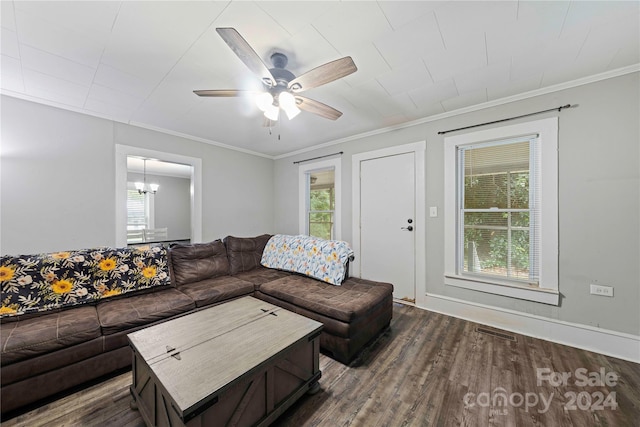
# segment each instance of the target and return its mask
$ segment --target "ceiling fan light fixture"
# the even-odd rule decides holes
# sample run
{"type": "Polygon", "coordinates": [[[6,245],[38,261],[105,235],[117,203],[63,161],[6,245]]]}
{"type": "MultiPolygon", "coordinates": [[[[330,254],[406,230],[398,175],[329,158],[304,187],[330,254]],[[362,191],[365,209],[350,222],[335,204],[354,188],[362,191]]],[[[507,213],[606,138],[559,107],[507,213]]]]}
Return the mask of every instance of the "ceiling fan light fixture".
{"type": "Polygon", "coordinates": [[[296,104],[296,100],[292,94],[288,92],[281,92],[278,97],[278,101],[280,106],[285,112],[290,120],[297,116],[301,111],[296,104]]]}
{"type": "Polygon", "coordinates": [[[268,108],[272,107],[274,99],[272,95],[268,92],[264,92],[256,96],[255,100],[258,107],[261,111],[266,112],[268,108]]]}
{"type": "Polygon", "coordinates": [[[256,104],[269,121],[268,126],[278,119],[280,109],[284,110],[290,120],[295,117],[303,110],[331,120],[335,120],[342,116],[341,112],[332,107],[309,98],[296,95],[299,93],[334,81],[354,73],[358,69],[350,56],[345,57],[326,63],[298,76],[286,69],[288,58],[284,53],[276,52],[271,55],[271,61],[274,67],[270,69],[236,29],[230,27],[216,28],[217,32],[236,55],[253,74],[259,78],[264,85],[265,92],[256,96],[254,91],[232,89],[222,90],[194,90],[195,95],[207,97],[238,97],[250,93],[254,94],[256,104]]]}
{"type": "Polygon", "coordinates": [[[295,117],[299,114],[300,114],[301,110],[294,106],[293,108],[286,109],[285,112],[289,120],[293,119],[295,117]]]}
{"type": "Polygon", "coordinates": [[[264,111],[264,116],[270,120],[273,121],[277,121],[278,119],[279,113],[279,109],[277,106],[271,105],[264,111]]]}

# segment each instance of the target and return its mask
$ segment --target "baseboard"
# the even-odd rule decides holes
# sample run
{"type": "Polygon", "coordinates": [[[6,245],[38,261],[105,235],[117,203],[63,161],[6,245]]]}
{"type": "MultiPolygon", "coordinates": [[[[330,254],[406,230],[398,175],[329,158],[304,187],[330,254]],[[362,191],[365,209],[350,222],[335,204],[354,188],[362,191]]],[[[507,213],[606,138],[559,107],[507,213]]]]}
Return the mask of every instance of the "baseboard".
{"type": "Polygon", "coordinates": [[[522,312],[480,304],[440,295],[432,294],[426,294],[425,305],[418,307],[431,311],[533,337],[586,350],[595,352],[633,362],[640,363],[640,336],[574,323],[544,317],[522,312]]]}

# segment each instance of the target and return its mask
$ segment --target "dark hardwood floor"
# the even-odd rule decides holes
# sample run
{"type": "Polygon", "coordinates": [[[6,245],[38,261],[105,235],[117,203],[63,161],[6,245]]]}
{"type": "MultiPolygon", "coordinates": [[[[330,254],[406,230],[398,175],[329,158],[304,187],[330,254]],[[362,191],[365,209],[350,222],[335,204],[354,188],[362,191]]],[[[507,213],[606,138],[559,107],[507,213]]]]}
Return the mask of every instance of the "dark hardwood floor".
{"type": "MultiPolygon", "coordinates": [[[[640,365],[607,356],[503,331],[498,331],[470,322],[395,303],[391,327],[366,349],[354,363],[347,367],[321,354],[321,391],[313,396],[305,396],[279,418],[275,426],[582,426],[640,426],[640,365]],[[479,332],[478,328],[490,331],[479,332]]],[[[16,417],[2,422],[2,426],[145,426],[138,413],[129,407],[131,374],[126,373],[16,417]]]]}

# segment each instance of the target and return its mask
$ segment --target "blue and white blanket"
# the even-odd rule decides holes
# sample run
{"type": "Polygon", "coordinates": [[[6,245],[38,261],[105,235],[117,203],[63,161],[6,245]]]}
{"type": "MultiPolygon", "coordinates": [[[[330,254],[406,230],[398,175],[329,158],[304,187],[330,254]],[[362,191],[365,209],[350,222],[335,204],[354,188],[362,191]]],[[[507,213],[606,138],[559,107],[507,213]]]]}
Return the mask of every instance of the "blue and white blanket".
{"type": "Polygon", "coordinates": [[[304,235],[293,236],[289,235],[274,235],[268,242],[263,252],[261,263],[265,267],[300,273],[335,285],[340,285],[346,278],[348,261],[354,259],[354,253],[347,242],[335,240],[326,240],[304,235]]]}

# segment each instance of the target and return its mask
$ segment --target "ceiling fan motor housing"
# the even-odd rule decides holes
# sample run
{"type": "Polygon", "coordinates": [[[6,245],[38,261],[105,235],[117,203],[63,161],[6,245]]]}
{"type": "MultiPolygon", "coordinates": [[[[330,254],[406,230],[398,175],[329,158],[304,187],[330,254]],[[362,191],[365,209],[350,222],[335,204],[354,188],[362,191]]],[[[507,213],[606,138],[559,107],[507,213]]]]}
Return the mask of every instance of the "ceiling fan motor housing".
{"type": "Polygon", "coordinates": [[[280,92],[283,88],[286,89],[289,82],[295,79],[295,75],[289,71],[285,69],[288,62],[287,56],[281,53],[277,52],[271,55],[271,61],[274,67],[269,70],[271,74],[276,82],[279,89],[277,92],[280,92]]]}

